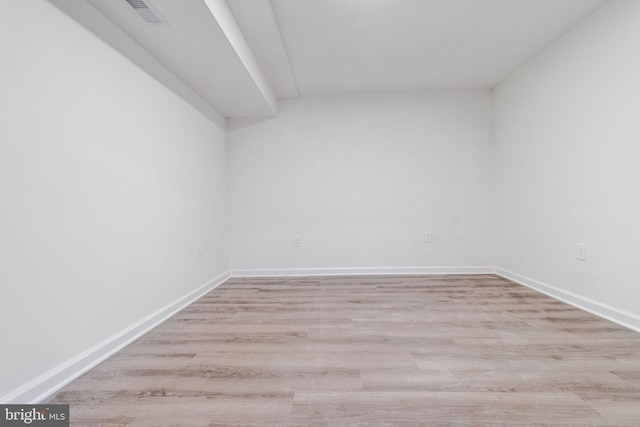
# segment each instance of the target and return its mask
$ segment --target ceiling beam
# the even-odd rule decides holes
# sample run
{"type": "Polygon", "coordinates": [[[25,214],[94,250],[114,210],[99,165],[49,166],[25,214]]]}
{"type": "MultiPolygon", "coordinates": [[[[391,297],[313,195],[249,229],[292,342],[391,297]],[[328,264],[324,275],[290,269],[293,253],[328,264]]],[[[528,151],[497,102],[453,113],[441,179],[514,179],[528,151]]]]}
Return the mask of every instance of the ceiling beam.
{"type": "Polygon", "coordinates": [[[253,80],[255,84],[272,111],[273,115],[277,115],[277,104],[275,95],[266,78],[248,43],[233,16],[225,0],[203,0],[210,11],[240,60],[253,80]]]}

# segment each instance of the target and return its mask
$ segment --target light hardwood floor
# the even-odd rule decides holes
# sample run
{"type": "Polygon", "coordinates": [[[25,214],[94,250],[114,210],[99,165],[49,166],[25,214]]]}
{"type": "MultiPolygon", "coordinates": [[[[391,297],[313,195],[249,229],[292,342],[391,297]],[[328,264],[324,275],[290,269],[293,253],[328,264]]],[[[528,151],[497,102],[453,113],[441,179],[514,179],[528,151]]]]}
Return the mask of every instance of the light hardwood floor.
{"type": "Polygon", "coordinates": [[[233,279],[213,291],[131,345],[59,391],[48,402],[70,404],[72,425],[181,426],[249,425],[306,426],[575,425],[640,426],[640,335],[492,274],[473,276],[288,278],[284,279],[233,279]]]}

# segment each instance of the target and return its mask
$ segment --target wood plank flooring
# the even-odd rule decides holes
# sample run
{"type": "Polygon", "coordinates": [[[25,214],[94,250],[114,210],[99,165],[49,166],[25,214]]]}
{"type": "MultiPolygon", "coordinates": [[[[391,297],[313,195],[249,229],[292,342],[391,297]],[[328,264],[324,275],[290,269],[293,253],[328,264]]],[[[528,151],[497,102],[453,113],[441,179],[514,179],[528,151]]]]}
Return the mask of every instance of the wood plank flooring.
{"type": "Polygon", "coordinates": [[[235,425],[286,426],[487,426],[506,425],[640,426],[640,335],[495,275],[470,276],[344,277],[230,280],[51,397],[49,403],[70,403],[72,426],[201,426],[235,425]]]}

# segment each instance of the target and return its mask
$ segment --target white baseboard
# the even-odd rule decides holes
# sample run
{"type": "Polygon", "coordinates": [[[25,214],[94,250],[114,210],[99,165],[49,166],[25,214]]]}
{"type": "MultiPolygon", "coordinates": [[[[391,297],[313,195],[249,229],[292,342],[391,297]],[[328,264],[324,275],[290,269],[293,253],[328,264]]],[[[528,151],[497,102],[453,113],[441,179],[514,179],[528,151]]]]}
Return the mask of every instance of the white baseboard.
{"type": "Polygon", "coordinates": [[[378,267],[346,268],[295,268],[273,269],[254,269],[232,270],[231,277],[295,277],[320,276],[345,276],[368,275],[451,275],[474,274],[494,274],[496,270],[495,267],[483,266],[444,266],[442,267],[378,267]]]}
{"type": "Polygon", "coordinates": [[[496,268],[495,273],[510,280],[523,285],[578,308],[637,332],[640,332],[640,317],[636,315],[567,291],[562,290],[558,288],[538,281],[501,268],[496,268]]]}
{"type": "Polygon", "coordinates": [[[230,276],[229,271],[215,278],[193,291],[140,320],[127,328],[87,350],[68,361],[37,378],[6,396],[0,398],[1,403],[10,403],[34,404],[40,402],[64,386],[151,330],[173,315],[199,298],[226,281],[230,276]]]}

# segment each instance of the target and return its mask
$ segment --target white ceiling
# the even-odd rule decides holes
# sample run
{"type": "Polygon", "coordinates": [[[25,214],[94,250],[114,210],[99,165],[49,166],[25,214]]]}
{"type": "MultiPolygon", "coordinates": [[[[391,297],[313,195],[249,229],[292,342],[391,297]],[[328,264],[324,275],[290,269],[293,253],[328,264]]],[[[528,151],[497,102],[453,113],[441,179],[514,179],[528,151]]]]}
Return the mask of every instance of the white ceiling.
{"type": "Polygon", "coordinates": [[[253,77],[233,45],[229,34],[225,33],[225,16],[214,16],[215,8],[220,2],[209,3],[202,0],[148,0],[167,21],[167,25],[150,25],[143,21],[124,0],[86,0],[164,65],[172,71],[226,117],[267,115],[274,112],[256,84],[253,77]]]}
{"type": "MultiPolygon", "coordinates": [[[[434,89],[489,88],[495,85],[604,2],[600,0],[314,0],[271,0],[272,5],[289,58],[299,93],[303,95],[343,92],[371,92],[434,89]]],[[[229,4],[246,2],[246,0],[229,0],[229,4]]]]}
{"type": "MultiPolygon", "coordinates": [[[[227,118],[271,116],[275,114],[275,100],[303,95],[336,93],[491,88],[603,4],[607,0],[225,0],[147,0],[168,20],[168,25],[156,26],[147,24],[135,14],[125,0],[83,0],[89,3],[211,106],[227,118]]],[[[78,13],[69,14],[98,34],[96,29],[78,13]]],[[[49,0],[71,10],[73,0],[49,0]]],[[[154,75],[149,64],[141,66],[154,75]]]]}

